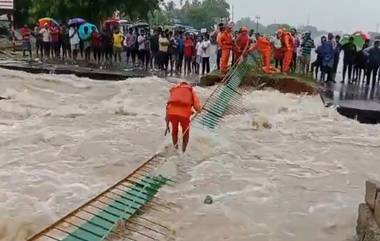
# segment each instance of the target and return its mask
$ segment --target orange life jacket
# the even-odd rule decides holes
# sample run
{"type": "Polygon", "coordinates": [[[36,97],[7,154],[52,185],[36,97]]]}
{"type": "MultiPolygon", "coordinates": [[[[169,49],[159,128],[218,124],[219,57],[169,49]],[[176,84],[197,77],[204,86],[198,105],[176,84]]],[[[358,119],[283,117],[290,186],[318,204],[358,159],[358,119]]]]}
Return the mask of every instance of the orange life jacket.
{"type": "Polygon", "coordinates": [[[257,42],[258,48],[261,53],[272,53],[272,45],[269,39],[268,39],[264,37],[260,37],[257,42]]]}
{"type": "Polygon", "coordinates": [[[236,40],[236,44],[238,49],[238,51],[242,52],[248,47],[250,39],[249,40],[249,35],[246,33],[240,33],[237,38],[236,40]]]}
{"type": "Polygon", "coordinates": [[[192,107],[194,103],[193,96],[193,87],[187,84],[181,84],[174,87],[170,90],[170,96],[168,102],[168,104],[173,104],[180,105],[188,107],[192,107]]]}
{"type": "Polygon", "coordinates": [[[282,46],[283,50],[293,50],[294,48],[294,40],[292,34],[288,32],[284,32],[281,38],[282,46]]]}
{"type": "Polygon", "coordinates": [[[232,50],[233,48],[233,41],[232,34],[225,30],[222,34],[220,39],[221,45],[221,49],[224,50],[232,50]]]}

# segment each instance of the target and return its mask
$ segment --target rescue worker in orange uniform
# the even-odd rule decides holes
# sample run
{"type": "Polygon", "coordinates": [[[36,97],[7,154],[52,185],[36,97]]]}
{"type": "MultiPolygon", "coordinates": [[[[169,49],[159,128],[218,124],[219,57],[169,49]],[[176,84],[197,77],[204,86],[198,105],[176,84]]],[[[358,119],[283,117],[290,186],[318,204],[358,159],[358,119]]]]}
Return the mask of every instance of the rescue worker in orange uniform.
{"type": "Polygon", "coordinates": [[[249,51],[250,52],[252,52],[256,50],[257,49],[260,53],[262,57],[263,63],[263,71],[266,73],[272,73],[277,72],[279,71],[270,65],[272,53],[272,45],[270,41],[266,37],[262,36],[258,33],[255,34],[256,40],[256,44],[252,44],[252,46],[249,51]]]}
{"type": "Polygon", "coordinates": [[[223,74],[227,74],[228,70],[228,63],[230,58],[230,54],[233,49],[233,44],[232,29],[233,25],[232,24],[228,24],[222,33],[221,37],[220,38],[220,44],[222,52],[220,63],[220,69],[223,74]]]}
{"type": "Polygon", "coordinates": [[[248,49],[250,42],[250,38],[248,32],[248,28],[246,27],[242,27],[240,32],[236,39],[235,44],[236,44],[235,55],[235,61],[238,61],[243,53],[248,49]]]}
{"type": "Polygon", "coordinates": [[[285,31],[281,29],[277,31],[277,34],[280,40],[281,40],[283,53],[284,53],[283,64],[283,72],[285,73],[289,73],[291,66],[293,57],[294,45],[294,41],[292,35],[288,32],[285,31]]]}
{"type": "Polygon", "coordinates": [[[166,110],[166,120],[167,124],[171,123],[172,129],[172,138],[173,144],[177,150],[178,148],[178,138],[179,124],[181,127],[183,136],[183,140],[182,151],[185,152],[187,148],[189,142],[190,126],[190,119],[195,110],[196,112],[200,112],[202,107],[201,102],[192,86],[185,81],[183,81],[170,89],[170,94],[169,99],[167,103],[166,110]]]}
{"type": "Polygon", "coordinates": [[[225,28],[223,23],[221,23],[220,25],[219,23],[219,28],[217,32],[216,38],[217,48],[217,69],[220,70],[220,62],[222,50],[221,49],[221,40],[220,42],[221,36],[225,28]]]}

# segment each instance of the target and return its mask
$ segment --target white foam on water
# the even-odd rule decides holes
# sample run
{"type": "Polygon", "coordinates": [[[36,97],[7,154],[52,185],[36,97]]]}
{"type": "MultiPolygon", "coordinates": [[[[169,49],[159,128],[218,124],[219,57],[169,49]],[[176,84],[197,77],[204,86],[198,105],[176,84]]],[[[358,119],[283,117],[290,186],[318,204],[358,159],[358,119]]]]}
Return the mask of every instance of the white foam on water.
{"type": "Polygon", "coordinates": [[[68,75],[36,75],[0,69],[0,95],[12,98],[0,102],[0,130],[1,134],[0,147],[0,241],[20,241],[48,225],[116,182],[125,177],[141,163],[152,156],[163,145],[165,102],[167,97],[169,84],[157,78],[133,79],[122,82],[109,82],[95,81],[68,75]]]}
{"type": "Polygon", "coordinates": [[[358,204],[363,202],[364,183],[367,178],[379,178],[378,172],[380,164],[377,160],[379,153],[380,129],[378,125],[364,125],[341,116],[333,109],[324,108],[318,96],[298,96],[290,94],[281,94],[276,91],[256,91],[245,96],[242,103],[247,112],[241,115],[227,116],[214,134],[208,135],[201,131],[193,129],[186,163],[179,163],[191,176],[176,187],[170,189],[164,197],[179,204],[182,208],[167,220],[168,224],[175,219],[176,240],[261,240],[301,241],[308,240],[353,240],[355,231],[358,204]],[[211,195],[215,201],[212,205],[202,204],[206,195],[211,195]]]}
{"type": "MultiPolygon", "coordinates": [[[[190,145],[185,155],[162,151],[170,144],[170,136],[164,137],[165,126],[164,119],[166,101],[170,84],[164,80],[154,77],[116,82],[95,81],[68,75],[34,75],[16,71],[0,70],[0,96],[9,96],[12,100],[0,101],[0,213],[0,241],[20,241],[56,220],[127,175],[143,161],[159,151],[170,160],[161,170],[163,175],[177,175],[180,181],[173,187],[164,188],[161,194],[163,198],[178,204],[180,208],[171,215],[161,217],[163,222],[175,230],[175,240],[202,240],[206,241],[225,240],[238,241],[251,240],[266,241],[273,240],[290,241],[349,240],[353,238],[358,204],[363,201],[364,181],[368,178],[378,178],[380,147],[380,129],[378,125],[363,125],[341,116],[333,109],[324,108],[319,97],[285,95],[275,91],[256,91],[245,95],[241,103],[246,112],[240,115],[228,115],[215,132],[192,128],[190,145]],[[202,204],[206,195],[212,195],[213,205],[202,204]]],[[[213,88],[197,88],[204,100],[213,88]]]]}

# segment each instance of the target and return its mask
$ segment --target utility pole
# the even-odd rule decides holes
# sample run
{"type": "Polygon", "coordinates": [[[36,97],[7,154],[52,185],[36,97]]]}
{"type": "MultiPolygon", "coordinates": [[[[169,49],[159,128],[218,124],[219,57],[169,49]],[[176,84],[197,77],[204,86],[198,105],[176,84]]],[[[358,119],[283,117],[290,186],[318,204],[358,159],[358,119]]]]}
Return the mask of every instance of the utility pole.
{"type": "Polygon", "coordinates": [[[232,22],[234,22],[234,6],[235,5],[231,4],[231,7],[232,11],[231,9],[232,13],[232,22]]]}
{"type": "Polygon", "coordinates": [[[254,18],[256,18],[256,32],[259,33],[259,21],[261,17],[258,15],[254,18]]]}
{"type": "Polygon", "coordinates": [[[380,23],[377,23],[376,32],[377,33],[379,33],[380,23]]]}

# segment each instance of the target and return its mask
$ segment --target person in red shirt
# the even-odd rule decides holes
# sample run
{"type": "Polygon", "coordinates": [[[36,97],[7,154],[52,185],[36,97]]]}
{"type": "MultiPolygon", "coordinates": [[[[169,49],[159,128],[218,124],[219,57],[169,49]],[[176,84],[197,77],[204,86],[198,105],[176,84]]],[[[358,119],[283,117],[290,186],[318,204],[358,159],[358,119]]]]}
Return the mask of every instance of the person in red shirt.
{"type": "Polygon", "coordinates": [[[194,51],[194,43],[192,39],[188,33],[187,32],[184,43],[184,48],[185,66],[184,73],[190,74],[191,73],[191,69],[192,59],[194,51]]]}
{"type": "Polygon", "coordinates": [[[166,110],[166,120],[167,124],[171,123],[172,127],[172,138],[173,144],[177,150],[178,148],[178,139],[179,125],[181,125],[183,136],[183,142],[182,151],[185,152],[189,141],[190,123],[190,119],[195,110],[196,112],[200,112],[202,107],[201,102],[192,86],[185,81],[181,81],[179,84],[170,89],[170,95],[167,103],[166,110]]]}
{"type": "Polygon", "coordinates": [[[54,25],[52,27],[51,25],[50,32],[51,42],[52,56],[55,56],[56,58],[60,58],[60,31],[58,27],[54,25]]]}
{"type": "Polygon", "coordinates": [[[93,54],[95,61],[97,61],[99,65],[101,62],[101,48],[102,38],[101,34],[97,31],[96,32],[96,28],[93,28],[92,37],[92,42],[93,54]]]}
{"type": "Polygon", "coordinates": [[[32,52],[30,38],[31,34],[31,30],[26,26],[28,25],[23,25],[25,26],[20,29],[20,34],[22,35],[23,47],[23,55],[25,58],[26,54],[25,52],[28,51],[29,53],[29,57],[32,58],[32,52]]]}

